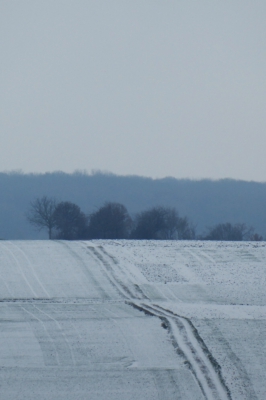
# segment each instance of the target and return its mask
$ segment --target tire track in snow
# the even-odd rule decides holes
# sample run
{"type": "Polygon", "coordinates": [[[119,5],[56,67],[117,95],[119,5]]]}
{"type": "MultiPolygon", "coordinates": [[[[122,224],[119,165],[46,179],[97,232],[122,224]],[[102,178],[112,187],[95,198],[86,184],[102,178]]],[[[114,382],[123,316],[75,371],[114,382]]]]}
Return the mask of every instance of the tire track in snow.
{"type": "MultiPolygon", "coordinates": [[[[49,318],[47,319],[49,319],[54,322],[56,326],[60,336],[62,336],[65,343],[69,351],[70,356],[71,360],[71,363],[67,362],[66,364],[66,357],[64,357],[60,356],[63,358],[63,365],[76,365],[76,361],[73,353],[72,348],[66,335],[59,323],[58,321],[46,312],[42,310],[34,304],[33,303],[33,307],[40,313],[43,314],[49,318]]],[[[64,356],[67,355],[67,351],[63,349],[62,348],[62,353],[64,356]]]]}
{"type": "Polygon", "coordinates": [[[109,261],[109,262],[117,267],[122,275],[127,279],[129,274],[133,279],[133,275],[132,275],[130,270],[128,270],[126,274],[125,269],[120,266],[119,262],[116,258],[116,257],[108,253],[107,250],[102,246],[104,245],[101,245],[97,247],[97,250],[102,253],[103,257],[106,257],[109,261]],[[128,272],[128,276],[127,274],[128,272]]]}
{"type": "Polygon", "coordinates": [[[38,298],[38,296],[37,294],[29,282],[26,276],[25,275],[23,270],[18,260],[9,248],[3,242],[2,245],[11,256],[15,262],[19,271],[25,282],[28,287],[33,294],[34,297],[38,298]]]}
{"type": "Polygon", "coordinates": [[[45,362],[46,357],[47,359],[47,354],[51,355],[54,353],[51,353],[51,349],[46,347],[47,342],[43,341],[38,334],[35,334],[36,337],[39,343],[42,350],[43,354],[44,361],[46,365],[60,365],[59,360],[59,355],[54,341],[52,337],[49,333],[43,321],[31,312],[24,307],[20,305],[20,307],[22,310],[33,318],[33,320],[38,321],[42,328],[45,333],[46,336],[54,351],[55,355],[56,363],[50,362],[45,362]]]}
{"type": "Polygon", "coordinates": [[[158,305],[138,304],[131,303],[132,306],[150,315],[159,317],[162,321],[162,326],[169,331],[174,346],[177,350],[178,354],[184,358],[186,363],[193,374],[206,400],[232,400],[230,392],[223,379],[220,366],[216,361],[199,335],[196,329],[189,319],[177,315],[168,310],[164,309],[158,305]]]}
{"type": "MultiPolygon", "coordinates": [[[[75,360],[75,365],[79,365],[78,366],[82,365],[86,365],[88,364],[88,360],[86,358],[86,362],[83,360],[81,361],[78,356],[81,352],[80,353],[81,348],[83,351],[85,348],[86,347],[82,346],[83,342],[82,337],[80,334],[79,330],[77,328],[75,322],[74,324],[72,318],[69,318],[69,317],[65,311],[61,308],[60,310],[61,314],[63,314],[66,322],[70,324],[72,328],[75,333],[75,335],[79,340],[75,342],[74,341],[75,347],[74,346],[75,353],[76,355],[73,354],[73,356],[75,360]],[[79,348],[77,347],[77,343],[79,343],[80,347],[79,348]]],[[[60,315],[53,303],[49,303],[49,305],[54,313],[60,316],[60,315]]],[[[83,359],[85,358],[83,357],[82,357],[83,359]]]]}
{"type": "Polygon", "coordinates": [[[114,274],[113,270],[108,262],[106,262],[101,254],[96,250],[94,246],[88,246],[87,244],[86,248],[94,255],[97,260],[104,268],[105,275],[109,281],[116,289],[119,293],[124,299],[130,299],[135,296],[122,284],[122,282],[119,282],[114,274]]]}
{"type": "Polygon", "coordinates": [[[213,264],[215,265],[217,264],[213,257],[211,257],[208,253],[207,255],[206,251],[200,251],[200,254],[208,260],[213,264]]]}
{"type": "Polygon", "coordinates": [[[186,248],[186,252],[192,256],[192,259],[193,257],[195,261],[196,260],[201,264],[199,265],[203,265],[203,260],[201,256],[194,251],[187,249],[186,248]]]}
{"type": "Polygon", "coordinates": [[[90,246],[86,246],[95,256],[100,262],[103,267],[105,268],[106,274],[109,280],[117,289],[122,296],[127,299],[135,299],[148,300],[147,296],[141,290],[138,285],[132,284],[130,288],[124,284],[122,280],[118,277],[114,270],[113,265],[117,266],[121,275],[122,272],[126,279],[127,277],[123,270],[119,265],[115,258],[111,256],[104,250],[102,246],[97,247],[90,246]],[[109,260],[106,259],[108,256],[109,260]]]}
{"type": "MultiPolygon", "coordinates": [[[[15,298],[14,297],[14,295],[11,291],[7,283],[2,276],[0,278],[3,283],[4,286],[9,294],[11,299],[15,298]]],[[[4,300],[3,297],[0,301],[4,300]]]]}
{"type": "Polygon", "coordinates": [[[0,278],[3,283],[4,286],[9,294],[11,299],[14,298],[14,295],[11,291],[9,286],[2,275],[2,273],[0,277],[0,278]]]}
{"type": "Polygon", "coordinates": [[[9,241],[8,243],[14,247],[18,249],[18,250],[23,256],[27,262],[31,270],[33,275],[41,288],[42,288],[43,292],[47,295],[48,298],[50,298],[50,295],[44,287],[42,283],[38,277],[33,267],[31,262],[24,251],[17,245],[16,245],[12,242],[9,241]]]}
{"type": "MultiPolygon", "coordinates": [[[[129,274],[131,278],[128,279],[133,279],[135,278],[133,274],[132,274],[130,270],[127,271],[128,275],[125,273],[125,269],[121,267],[118,261],[114,256],[110,255],[107,251],[103,246],[99,246],[98,249],[107,257],[111,260],[111,265],[112,263],[115,265],[119,268],[120,272],[124,275],[127,280],[128,278],[129,274]]],[[[135,291],[135,297],[144,299],[149,300],[149,299],[144,293],[140,287],[136,284],[132,284],[133,288],[133,291],[135,291]]]]}
{"type": "Polygon", "coordinates": [[[83,259],[71,248],[69,244],[61,241],[59,242],[62,246],[66,247],[69,252],[75,260],[77,260],[85,276],[89,281],[93,282],[94,287],[96,288],[99,293],[101,298],[108,299],[110,299],[110,297],[102,287],[88,268],[83,259]]]}

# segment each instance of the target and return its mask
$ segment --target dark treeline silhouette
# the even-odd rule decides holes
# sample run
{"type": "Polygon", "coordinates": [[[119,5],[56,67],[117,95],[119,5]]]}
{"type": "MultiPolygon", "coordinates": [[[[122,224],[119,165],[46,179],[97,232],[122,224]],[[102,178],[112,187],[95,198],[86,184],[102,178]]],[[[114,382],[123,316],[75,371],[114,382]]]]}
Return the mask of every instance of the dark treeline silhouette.
{"type": "Polygon", "coordinates": [[[88,224],[87,223],[88,218],[86,216],[80,209],[80,207],[73,203],[65,201],[57,204],[54,211],[54,216],[56,235],[57,238],[67,240],[72,240],[85,239],[87,235],[88,224]]]}
{"type": "Polygon", "coordinates": [[[26,215],[29,222],[39,230],[45,229],[50,239],[76,240],[83,239],[157,239],[165,240],[170,239],[195,239],[195,233],[186,216],[182,219],[174,208],[160,207],[155,207],[137,214],[133,219],[129,214],[125,206],[119,203],[107,202],[95,212],[86,216],[76,204],[69,202],[59,202],[58,204],[54,198],[49,199],[46,195],[41,198],[38,198],[31,202],[30,207],[26,215]]]}
{"type": "MultiPolygon", "coordinates": [[[[46,229],[50,239],[76,240],[85,239],[119,239],[174,240],[192,240],[196,238],[195,229],[189,221],[187,217],[180,217],[176,209],[162,206],[149,209],[136,214],[132,219],[124,205],[112,202],[107,202],[96,211],[91,214],[86,216],[76,204],[66,201],[57,203],[55,199],[44,196],[42,198],[38,198],[31,202],[30,207],[26,215],[29,223],[33,225],[39,230],[46,229]]],[[[227,223],[223,224],[219,224],[209,229],[207,235],[200,237],[203,240],[226,240],[231,241],[254,240],[262,240],[262,237],[255,233],[253,228],[247,228],[245,224],[234,224],[227,223]]]]}
{"type": "Polygon", "coordinates": [[[131,235],[131,231],[133,222],[125,206],[121,204],[117,203],[107,202],[100,208],[89,216],[88,233],[88,238],[95,239],[128,239],[131,235]]]}
{"type": "Polygon", "coordinates": [[[179,217],[177,210],[174,208],[165,207],[159,206],[161,207],[155,207],[137,214],[135,221],[134,227],[130,236],[135,239],[157,239],[166,240],[195,239],[195,230],[189,222],[187,217],[179,217]]]}
{"type": "Polygon", "coordinates": [[[259,241],[263,240],[262,236],[254,232],[254,228],[248,227],[244,224],[239,223],[234,225],[230,223],[220,223],[209,229],[206,235],[200,237],[201,239],[206,240],[234,241],[241,241],[246,240],[255,241],[259,241]]]}
{"type": "Polygon", "coordinates": [[[196,181],[185,179],[166,178],[162,179],[154,179],[136,176],[118,176],[111,174],[97,173],[90,175],[83,173],[68,174],[60,172],[41,174],[26,174],[14,172],[15,173],[0,173],[0,238],[7,239],[47,239],[47,233],[43,230],[38,232],[33,225],[28,224],[25,213],[33,199],[41,198],[45,195],[50,198],[55,198],[59,201],[68,201],[78,205],[86,215],[94,213],[107,200],[114,203],[124,204],[131,216],[135,216],[146,210],[162,205],[168,208],[176,208],[181,216],[188,216],[195,226],[197,236],[203,236],[207,227],[213,227],[218,224],[229,222],[233,225],[243,223],[247,226],[253,226],[260,236],[266,237],[266,183],[249,182],[226,179],[217,181],[205,180],[196,181]]]}

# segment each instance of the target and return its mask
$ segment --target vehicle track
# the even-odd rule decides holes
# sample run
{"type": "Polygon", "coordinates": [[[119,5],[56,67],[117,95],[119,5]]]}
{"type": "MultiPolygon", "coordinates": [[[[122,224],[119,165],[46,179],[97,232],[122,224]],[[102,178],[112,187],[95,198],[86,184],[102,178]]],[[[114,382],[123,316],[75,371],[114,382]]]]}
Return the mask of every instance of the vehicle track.
{"type": "Polygon", "coordinates": [[[137,284],[134,284],[128,280],[128,278],[123,270],[119,264],[114,257],[109,255],[106,250],[104,250],[102,246],[97,247],[85,245],[92,253],[105,269],[105,273],[109,280],[116,288],[122,296],[126,299],[131,299],[148,300],[148,298],[142,291],[137,284]],[[124,282],[117,276],[122,273],[128,283],[128,286],[124,284],[124,282]],[[119,274],[115,273],[115,268],[119,269],[119,274]]]}
{"type": "Polygon", "coordinates": [[[63,241],[58,242],[66,248],[72,256],[73,258],[77,260],[86,278],[87,277],[90,282],[91,280],[99,293],[100,297],[108,299],[110,299],[109,295],[100,284],[93,274],[84,262],[84,260],[80,257],[78,253],[73,250],[70,246],[70,244],[63,241]]]}
{"type": "MultiPolygon", "coordinates": [[[[23,306],[20,306],[22,310],[31,315],[31,317],[39,322],[43,328],[46,337],[49,337],[49,342],[51,342],[55,349],[56,353],[56,358],[58,365],[67,366],[75,366],[76,362],[71,345],[66,334],[62,328],[58,320],[48,313],[40,308],[35,304],[28,304],[23,306]]],[[[44,359],[47,358],[47,354],[44,354],[44,359]]]]}
{"type": "Polygon", "coordinates": [[[28,268],[31,272],[33,277],[34,277],[42,291],[43,291],[48,298],[52,297],[50,295],[40,280],[35,271],[32,264],[25,251],[24,251],[17,245],[10,241],[9,240],[9,245],[16,249],[22,256],[26,261],[27,266],[28,268]]]}
{"type": "Polygon", "coordinates": [[[37,293],[36,293],[28,279],[25,274],[22,267],[21,266],[19,261],[12,251],[8,248],[8,246],[2,243],[2,247],[10,256],[14,261],[16,266],[19,273],[23,279],[26,285],[34,297],[38,297],[37,293]]]}
{"type": "Polygon", "coordinates": [[[152,316],[159,317],[162,321],[162,327],[168,330],[168,331],[171,336],[172,342],[179,355],[184,358],[185,362],[194,376],[206,400],[232,400],[230,392],[226,385],[221,373],[221,368],[208,349],[190,320],[173,313],[157,305],[143,304],[145,303],[138,304],[131,302],[132,306],[152,316]]]}
{"type": "Polygon", "coordinates": [[[149,298],[147,297],[139,286],[139,285],[130,282],[134,277],[130,270],[126,272],[125,273],[125,268],[122,268],[117,259],[112,255],[108,253],[106,249],[105,250],[103,246],[99,246],[99,248],[98,248],[110,261],[111,267],[113,263],[113,265],[115,265],[124,276],[126,281],[130,281],[129,282],[131,286],[131,292],[133,291],[134,294],[136,298],[144,299],[148,300],[149,298]]]}
{"type": "Polygon", "coordinates": [[[56,366],[60,365],[59,356],[58,350],[54,340],[47,327],[43,320],[27,309],[28,307],[24,307],[20,305],[21,310],[28,316],[30,317],[29,320],[26,316],[26,318],[32,326],[33,330],[42,350],[44,363],[49,366],[50,365],[56,366]],[[38,322],[39,328],[35,327],[33,322],[38,322]]]}
{"type": "MultiPolygon", "coordinates": [[[[231,394],[223,379],[220,366],[210,352],[200,336],[197,330],[189,319],[173,313],[157,304],[150,303],[150,299],[145,295],[133,279],[121,266],[118,261],[101,246],[89,245],[85,243],[81,245],[99,263],[105,276],[120,295],[120,300],[140,311],[160,319],[162,323],[162,328],[167,329],[177,354],[182,357],[185,363],[193,375],[203,395],[206,400],[232,400],[231,394]]],[[[53,304],[60,303],[60,299],[49,298],[49,294],[42,288],[48,298],[38,298],[17,259],[7,247],[6,252],[11,254],[21,275],[32,292],[34,298],[26,299],[11,299],[21,303],[20,307],[28,317],[28,320],[36,326],[37,335],[44,353],[53,352],[50,358],[45,358],[47,365],[56,365],[73,366],[85,363],[77,356],[76,349],[71,342],[71,338],[65,332],[58,319],[58,311],[53,308],[53,304]],[[51,304],[51,310],[41,307],[42,302],[51,304]],[[50,325],[54,327],[54,331],[50,329],[50,325]]],[[[98,290],[103,302],[113,302],[89,269],[86,262],[67,244],[63,243],[73,257],[78,260],[83,272],[94,284],[98,290]]],[[[27,267],[32,273],[40,286],[41,282],[33,271],[29,261],[23,251],[27,263],[27,267]]],[[[81,299],[82,303],[87,299],[81,299]]],[[[73,301],[68,298],[69,303],[73,301]]],[[[162,381],[167,378],[163,376],[162,381]]],[[[65,298],[62,303],[66,302],[65,298]]]]}
{"type": "Polygon", "coordinates": [[[134,284],[130,285],[130,289],[125,286],[116,275],[114,268],[117,264],[116,260],[108,254],[106,250],[98,247],[91,247],[90,249],[110,274],[114,283],[123,293],[124,297],[130,299],[126,303],[150,315],[158,317],[162,320],[162,327],[168,330],[171,336],[172,342],[179,355],[183,357],[184,361],[191,371],[195,378],[200,388],[203,395],[206,400],[232,400],[230,392],[226,385],[221,373],[221,368],[210,352],[193,325],[189,319],[182,317],[162,308],[158,305],[154,304],[139,303],[134,301],[144,297],[143,293],[134,290],[134,284]]]}

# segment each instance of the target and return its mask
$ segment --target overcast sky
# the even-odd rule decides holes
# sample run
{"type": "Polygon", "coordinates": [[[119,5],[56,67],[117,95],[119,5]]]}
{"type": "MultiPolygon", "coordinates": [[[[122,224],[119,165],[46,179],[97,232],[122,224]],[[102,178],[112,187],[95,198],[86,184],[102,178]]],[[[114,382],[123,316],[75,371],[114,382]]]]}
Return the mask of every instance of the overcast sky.
{"type": "Polygon", "coordinates": [[[67,172],[96,169],[121,174],[134,174],[155,177],[173,176],[179,178],[233,178],[266,182],[266,0],[260,0],[45,0],[0,0],[0,133],[1,137],[0,156],[0,171],[21,169],[25,172],[42,172],[60,170],[67,172]]]}

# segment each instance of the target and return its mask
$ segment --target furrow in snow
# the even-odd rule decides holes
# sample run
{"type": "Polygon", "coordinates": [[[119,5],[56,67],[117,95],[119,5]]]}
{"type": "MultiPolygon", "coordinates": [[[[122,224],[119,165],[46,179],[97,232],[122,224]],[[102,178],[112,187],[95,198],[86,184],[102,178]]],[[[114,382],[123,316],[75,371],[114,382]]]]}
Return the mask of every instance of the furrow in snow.
{"type": "MultiPolygon", "coordinates": [[[[130,269],[126,271],[125,268],[122,268],[119,263],[117,259],[112,255],[111,256],[103,246],[100,246],[96,249],[98,250],[107,258],[108,258],[109,262],[107,262],[112,269],[114,274],[114,268],[112,268],[112,265],[118,269],[119,269],[119,273],[123,276],[125,282],[126,282],[130,285],[130,289],[128,288],[126,289],[132,293],[133,293],[133,297],[140,299],[144,299],[149,300],[149,299],[143,292],[140,287],[135,283],[136,284],[132,284],[131,280],[135,278],[131,272],[130,269]]],[[[121,284],[122,280],[115,279],[121,284]]]]}
{"type": "MultiPolygon", "coordinates": [[[[30,315],[42,325],[43,329],[46,333],[46,338],[48,334],[49,339],[54,347],[56,352],[56,356],[57,364],[63,366],[75,366],[75,360],[71,346],[62,328],[57,320],[34,304],[28,304],[22,307],[21,308],[30,315]]],[[[49,357],[49,354],[44,354],[44,359],[49,357]]],[[[50,351],[47,348],[45,352],[50,351]]]]}
{"type": "Polygon", "coordinates": [[[114,286],[121,296],[125,299],[131,298],[131,293],[129,293],[127,289],[125,289],[123,284],[118,281],[117,276],[116,278],[112,269],[108,263],[104,260],[94,247],[90,246],[87,246],[88,250],[90,251],[97,261],[103,268],[103,272],[107,278],[110,283],[114,286]]]}
{"type": "Polygon", "coordinates": [[[54,321],[57,327],[58,331],[62,336],[67,348],[69,349],[69,353],[71,358],[71,362],[67,362],[71,365],[76,365],[76,361],[73,353],[72,348],[66,335],[64,331],[58,321],[52,316],[46,312],[45,312],[38,307],[34,304],[33,307],[41,313],[47,316],[50,320],[54,321]]]}
{"type": "Polygon", "coordinates": [[[47,291],[38,277],[35,271],[31,262],[27,256],[26,252],[24,251],[17,245],[12,242],[9,241],[8,243],[18,250],[22,255],[26,261],[32,272],[32,273],[36,280],[38,284],[41,288],[42,290],[49,299],[51,297],[49,293],[47,291]]]}
{"type": "Polygon", "coordinates": [[[164,327],[167,327],[172,337],[172,339],[179,352],[186,360],[201,389],[203,394],[207,400],[230,400],[231,398],[230,393],[223,380],[218,364],[213,362],[213,358],[201,339],[195,335],[195,327],[193,330],[193,325],[185,318],[176,315],[155,305],[141,304],[141,309],[145,312],[147,312],[164,320],[164,327]]]}
{"type": "Polygon", "coordinates": [[[8,252],[14,261],[19,271],[19,272],[23,278],[25,283],[26,283],[26,287],[28,287],[30,291],[33,295],[33,296],[37,298],[38,296],[32,285],[29,281],[23,270],[19,261],[12,251],[8,248],[8,246],[2,243],[2,247],[8,252]]]}
{"type": "Polygon", "coordinates": [[[33,331],[39,343],[42,350],[43,358],[45,365],[53,366],[57,366],[60,364],[59,360],[59,356],[55,342],[51,334],[50,334],[44,321],[30,311],[26,307],[20,306],[20,307],[26,314],[30,316],[29,322],[32,325],[33,331]],[[34,324],[37,320],[39,327],[34,324]]]}
{"type": "Polygon", "coordinates": [[[66,247],[69,252],[74,258],[78,263],[78,264],[83,272],[84,276],[90,281],[92,282],[94,287],[102,298],[110,299],[109,295],[103,288],[93,274],[89,268],[85,264],[83,260],[76,251],[73,250],[70,246],[70,244],[64,241],[60,241],[60,244],[65,247],[66,247]]]}
{"type": "Polygon", "coordinates": [[[115,286],[119,293],[126,299],[128,299],[135,298],[134,294],[122,283],[115,274],[109,262],[107,262],[101,254],[97,251],[95,247],[91,246],[87,246],[87,247],[97,259],[100,263],[105,269],[106,275],[111,283],[115,286]]]}

